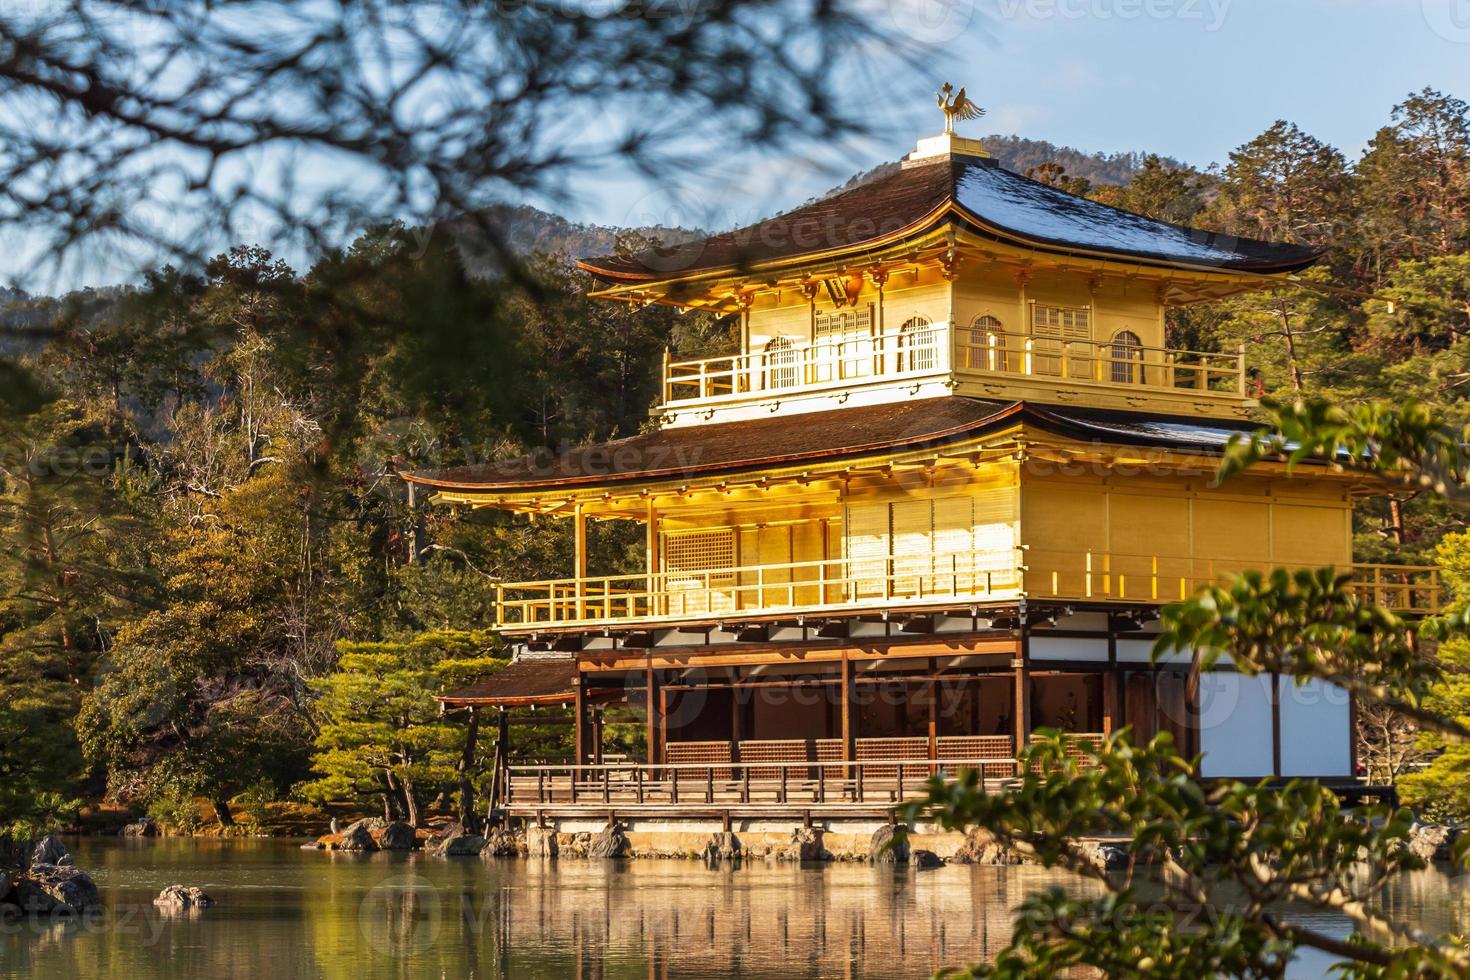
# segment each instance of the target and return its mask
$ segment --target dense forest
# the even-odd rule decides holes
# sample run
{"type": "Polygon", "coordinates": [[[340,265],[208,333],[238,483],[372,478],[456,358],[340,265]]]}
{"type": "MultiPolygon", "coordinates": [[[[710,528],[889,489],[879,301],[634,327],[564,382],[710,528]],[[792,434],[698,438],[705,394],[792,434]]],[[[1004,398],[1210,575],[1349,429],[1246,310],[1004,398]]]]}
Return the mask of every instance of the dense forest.
{"type": "MultiPolygon", "coordinates": [[[[493,579],[547,577],[571,564],[567,528],[436,508],[415,555],[400,468],[455,464],[628,434],[646,425],[663,349],[691,358],[730,348],[732,324],[658,307],[635,309],[592,302],[568,255],[631,247],[662,229],[618,233],[519,208],[501,217],[527,261],[512,273],[478,273],[452,228],[425,236],[386,226],[300,270],[255,247],[236,247],[199,270],[162,268],[134,287],[48,298],[8,295],[0,315],[7,352],[20,358],[0,388],[0,765],[0,824],[33,827],[72,819],[83,802],[107,798],[185,828],[199,823],[198,800],[224,825],[274,799],[351,800],[416,818],[455,794],[460,739],[429,701],[433,691],[494,666],[500,653],[484,626],[493,579]]],[[[1210,351],[1248,345],[1256,395],[1420,399],[1460,424],[1470,420],[1470,105],[1429,89],[1405,98],[1355,161],[1283,120],[1206,172],[1155,156],[1096,157],[1022,140],[991,140],[1003,163],[1072,192],[1159,218],[1233,234],[1318,246],[1325,259],[1288,289],[1172,312],[1172,344],[1210,351]]],[[[1457,514],[1414,497],[1362,505],[1356,546],[1360,560],[1440,561],[1470,597],[1470,541],[1457,514]]],[[[1408,795],[1448,816],[1470,816],[1470,761],[1449,751],[1421,771],[1433,748],[1392,712],[1364,709],[1359,718],[1374,780],[1400,780],[1408,795]]],[[[634,545],[607,528],[592,535],[593,563],[612,571],[633,558],[634,545]]],[[[1449,714],[1467,713],[1470,691],[1443,691],[1449,714]]],[[[1470,665],[1470,651],[1448,645],[1443,658],[1470,665]]]]}

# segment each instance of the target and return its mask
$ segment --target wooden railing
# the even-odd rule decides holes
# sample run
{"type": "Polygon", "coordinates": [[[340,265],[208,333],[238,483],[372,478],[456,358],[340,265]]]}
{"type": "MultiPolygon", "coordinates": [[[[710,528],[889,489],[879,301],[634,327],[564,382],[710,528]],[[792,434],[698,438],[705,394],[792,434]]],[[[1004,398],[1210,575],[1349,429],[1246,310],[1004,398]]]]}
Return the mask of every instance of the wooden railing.
{"type": "Polygon", "coordinates": [[[604,623],[726,615],[752,611],[864,607],[883,607],[896,601],[930,603],[950,599],[1002,598],[1019,596],[1020,572],[1014,554],[962,553],[904,557],[841,559],[633,575],[501,584],[497,587],[498,623],[506,628],[542,624],[604,623]]]}
{"type": "Polygon", "coordinates": [[[1105,341],[1059,340],[1002,334],[981,334],[961,327],[956,345],[956,368],[961,371],[1055,378],[1125,387],[1216,392],[1245,397],[1244,353],[1220,353],[1144,346],[1105,341]]]}
{"type": "MultiPolygon", "coordinates": [[[[1219,583],[1231,575],[1267,565],[1258,559],[1225,560],[1089,551],[1083,553],[1028,551],[1024,566],[1025,593],[1030,597],[1158,603],[1185,600],[1202,586],[1219,583]]],[[[1360,599],[1413,615],[1431,614],[1443,610],[1447,597],[1437,566],[1354,564],[1350,588],[1360,599]]]]}
{"type": "Polygon", "coordinates": [[[810,342],[793,342],[759,352],[691,361],[665,363],[664,398],[666,405],[738,394],[777,392],[878,379],[949,372],[951,364],[948,324],[938,323],[908,330],[892,331],[861,336],[841,335],[810,342]]]}
{"type": "Polygon", "coordinates": [[[1356,594],[1366,601],[1404,613],[1417,614],[1431,614],[1443,611],[1448,597],[1438,566],[1398,566],[1378,564],[1355,564],[1352,586],[1356,594]]]}
{"type": "MultiPolygon", "coordinates": [[[[855,558],[617,576],[498,584],[497,627],[513,629],[543,626],[607,625],[726,617],[749,613],[816,612],[1013,599],[1022,597],[1093,601],[1171,602],[1186,599],[1201,587],[1266,563],[1258,560],[1223,560],[1097,551],[1067,552],[1028,550],[1008,553],[959,553],[902,557],[855,558]]],[[[1446,596],[1437,568],[1429,566],[1355,565],[1352,587],[1361,598],[1415,616],[1442,610],[1446,596]]]]}
{"type": "Polygon", "coordinates": [[[759,805],[765,808],[806,808],[815,804],[892,805],[919,794],[931,775],[952,776],[963,769],[992,772],[1003,766],[1009,779],[1015,774],[1015,759],[937,759],[920,765],[898,765],[890,760],[842,760],[816,766],[809,762],[614,764],[570,766],[509,766],[505,807],[587,806],[592,807],[693,807],[759,805]]]}
{"type": "Polygon", "coordinates": [[[664,364],[663,403],[674,407],[737,396],[773,394],[933,375],[1037,377],[1116,387],[1207,392],[1238,398],[1246,396],[1244,353],[1222,353],[1144,346],[1114,341],[1067,340],[978,331],[968,327],[937,323],[925,327],[860,336],[847,335],[810,342],[793,342],[758,352],[664,364]]]}
{"type": "MultiPolygon", "coordinates": [[[[844,758],[841,739],[672,742],[665,746],[667,761],[655,765],[625,762],[590,765],[508,765],[504,807],[536,808],[557,806],[599,808],[674,807],[690,809],[755,805],[764,810],[803,809],[816,805],[892,805],[920,794],[932,776],[952,777],[963,770],[978,772],[988,785],[999,788],[1016,778],[1019,766],[1010,736],[943,736],[936,738],[860,738],[855,741],[855,758],[844,758]]],[[[1072,733],[1066,737],[1078,745],[1100,746],[1106,737],[1100,733],[1072,733]]]]}

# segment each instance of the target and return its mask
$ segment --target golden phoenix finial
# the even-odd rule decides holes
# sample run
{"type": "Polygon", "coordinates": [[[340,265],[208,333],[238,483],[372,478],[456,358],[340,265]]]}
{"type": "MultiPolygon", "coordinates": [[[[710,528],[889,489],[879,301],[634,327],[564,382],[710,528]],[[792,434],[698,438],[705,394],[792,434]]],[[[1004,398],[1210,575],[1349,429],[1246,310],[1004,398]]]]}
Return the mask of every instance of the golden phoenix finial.
{"type": "Polygon", "coordinates": [[[985,114],[985,110],[968,98],[964,87],[959,88],[957,94],[950,83],[945,82],[936,96],[938,105],[945,115],[945,133],[954,133],[956,120],[970,120],[979,118],[985,114]]]}

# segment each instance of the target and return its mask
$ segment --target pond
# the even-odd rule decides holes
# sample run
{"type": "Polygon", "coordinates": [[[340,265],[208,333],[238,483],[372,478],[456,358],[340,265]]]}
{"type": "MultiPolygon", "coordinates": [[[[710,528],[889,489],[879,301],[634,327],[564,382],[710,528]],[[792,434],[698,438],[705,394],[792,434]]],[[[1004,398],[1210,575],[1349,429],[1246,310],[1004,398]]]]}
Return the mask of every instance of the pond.
{"type": "MultiPolygon", "coordinates": [[[[38,978],[344,978],[532,978],[915,977],[982,958],[1006,945],[1013,909],[1031,889],[1069,880],[1037,868],[950,867],[921,871],[843,863],[811,868],[755,862],[738,869],[710,869],[696,862],[649,860],[618,862],[446,859],[404,854],[349,855],[301,850],[289,841],[181,839],[138,841],[86,839],[72,844],[77,864],[93,873],[104,895],[106,914],[66,925],[12,920],[0,924],[0,976],[38,978]],[[150,903],[162,887],[174,883],[202,886],[221,904],[191,918],[162,915],[150,903]]],[[[1404,880],[1387,901],[1435,932],[1470,924],[1470,878],[1431,870],[1404,880]]],[[[1294,975],[1322,976],[1323,961],[1302,960],[1294,975]]],[[[1316,926],[1346,935],[1346,921],[1319,916],[1316,926]]]]}

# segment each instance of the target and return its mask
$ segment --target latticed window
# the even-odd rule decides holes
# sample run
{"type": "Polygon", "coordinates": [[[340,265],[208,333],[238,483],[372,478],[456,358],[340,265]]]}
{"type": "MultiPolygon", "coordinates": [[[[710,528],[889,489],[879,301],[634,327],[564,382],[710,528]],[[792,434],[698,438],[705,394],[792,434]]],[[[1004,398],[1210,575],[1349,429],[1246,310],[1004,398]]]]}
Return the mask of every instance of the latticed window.
{"type": "Polygon", "coordinates": [[[938,366],[937,331],[927,317],[917,316],[909,319],[901,326],[898,339],[899,349],[899,359],[898,370],[903,371],[916,371],[933,370],[938,366]]]}
{"type": "Polygon", "coordinates": [[[1092,335],[1091,330],[1091,310],[1085,307],[1064,307],[1037,303],[1032,307],[1033,315],[1032,331],[1034,336],[1062,340],[1090,340],[1092,335]]]}
{"type": "Polygon", "coordinates": [[[767,371],[767,388],[788,388],[798,385],[799,375],[797,367],[797,353],[791,341],[786,338],[776,338],[766,344],[764,349],[767,371]]]}
{"type": "Polygon", "coordinates": [[[1109,354],[1111,362],[1111,381],[1120,384],[1131,384],[1140,382],[1142,346],[1141,340],[1133,331],[1124,330],[1115,334],[1109,346],[1109,354]]]}
{"type": "Polygon", "coordinates": [[[661,548],[663,568],[670,612],[682,614],[723,611],[734,608],[736,549],[734,528],[720,528],[667,532],[662,535],[661,548]]]}
{"type": "Polygon", "coordinates": [[[998,371],[1012,370],[1007,355],[1003,326],[1000,320],[990,315],[982,315],[975,318],[968,329],[964,345],[965,353],[965,366],[972,369],[998,371]]]}
{"type": "Polygon", "coordinates": [[[873,348],[873,309],[871,305],[863,309],[816,314],[813,326],[815,382],[820,382],[871,375],[873,348]]]}

